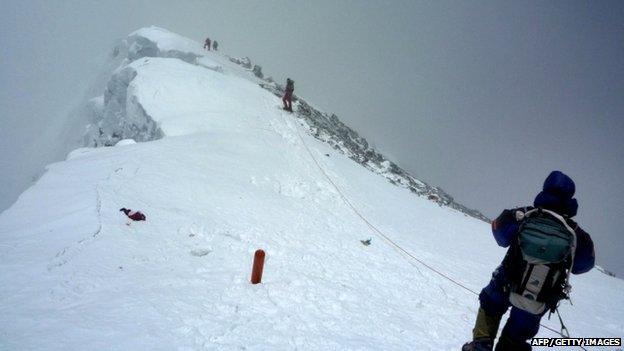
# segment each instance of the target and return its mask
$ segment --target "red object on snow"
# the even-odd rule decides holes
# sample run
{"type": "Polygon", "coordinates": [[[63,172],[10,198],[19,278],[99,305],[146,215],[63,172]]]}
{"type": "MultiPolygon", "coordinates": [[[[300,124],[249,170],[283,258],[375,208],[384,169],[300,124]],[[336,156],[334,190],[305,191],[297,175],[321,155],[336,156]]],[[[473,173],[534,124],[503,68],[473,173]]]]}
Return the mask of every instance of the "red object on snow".
{"type": "Polygon", "coordinates": [[[129,209],[123,208],[122,207],[119,211],[123,212],[127,215],[126,216],[135,221],[144,221],[146,220],[146,216],[142,213],[139,211],[133,211],[129,209]]]}
{"type": "Polygon", "coordinates": [[[260,249],[255,252],[252,273],[251,278],[251,282],[252,284],[256,284],[261,283],[262,276],[265,256],[265,252],[260,249]]]}

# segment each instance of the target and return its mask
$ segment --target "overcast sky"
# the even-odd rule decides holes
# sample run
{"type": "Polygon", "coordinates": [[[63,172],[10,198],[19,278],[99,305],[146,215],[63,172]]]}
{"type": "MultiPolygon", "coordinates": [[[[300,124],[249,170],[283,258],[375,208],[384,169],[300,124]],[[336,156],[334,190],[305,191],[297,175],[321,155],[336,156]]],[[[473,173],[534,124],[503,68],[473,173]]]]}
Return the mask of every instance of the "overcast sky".
{"type": "Polygon", "coordinates": [[[566,172],[576,181],[580,206],[578,221],[595,239],[599,262],[624,277],[624,218],[621,204],[624,190],[624,1],[538,1],[524,2],[498,1],[278,1],[72,1],[0,0],[0,210],[9,206],[47,162],[62,159],[64,151],[54,148],[71,112],[80,102],[100,72],[115,41],[143,26],[157,25],[202,42],[206,35],[218,40],[223,52],[248,57],[263,66],[264,73],[277,79],[294,78],[298,94],[321,109],[336,114],[389,157],[425,181],[442,187],[459,201],[494,218],[501,209],[531,203],[547,174],[555,168],[566,172]]]}

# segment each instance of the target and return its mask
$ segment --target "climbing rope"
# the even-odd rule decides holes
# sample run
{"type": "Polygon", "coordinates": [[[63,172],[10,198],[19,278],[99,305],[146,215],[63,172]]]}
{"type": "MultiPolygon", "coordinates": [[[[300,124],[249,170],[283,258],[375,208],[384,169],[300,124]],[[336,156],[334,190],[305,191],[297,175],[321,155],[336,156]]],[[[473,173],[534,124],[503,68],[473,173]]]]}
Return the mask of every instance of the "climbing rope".
{"type": "MultiPolygon", "coordinates": [[[[394,241],[364,217],[359,211],[344,194],[337,185],[325,171],[313,154],[307,145],[295,122],[295,130],[302,144],[317,167],[327,180],[332,185],[343,201],[354,213],[358,217],[376,234],[402,255],[410,258],[435,273],[454,284],[475,295],[480,295],[477,292],[426,263],[409,252],[394,241]]],[[[561,332],[542,324],[539,324],[544,328],[557,334],[563,337],[569,337],[569,333],[567,331],[567,327],[565,330],[567,335],[565,335],[561,332]]],[[[589,351],[582,346],[577,346],[584,350],[589,351]]]]}

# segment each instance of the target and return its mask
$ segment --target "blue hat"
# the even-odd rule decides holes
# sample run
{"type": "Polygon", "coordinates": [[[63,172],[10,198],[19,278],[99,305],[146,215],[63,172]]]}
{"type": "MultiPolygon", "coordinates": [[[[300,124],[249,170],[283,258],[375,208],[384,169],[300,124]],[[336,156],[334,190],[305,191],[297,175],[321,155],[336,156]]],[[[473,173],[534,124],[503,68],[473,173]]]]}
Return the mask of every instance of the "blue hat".
{"type": "Polygon", "coordinates": [[[559,171],[552,171],[544,182],[543,189],[536,197],[534,201],[534,206],[551,210],[569,217],[573,217],[577,214],[578,206],[577,200],[573,198],[575,191],[575,185],[573,181],[570,177],[559,171]]]}

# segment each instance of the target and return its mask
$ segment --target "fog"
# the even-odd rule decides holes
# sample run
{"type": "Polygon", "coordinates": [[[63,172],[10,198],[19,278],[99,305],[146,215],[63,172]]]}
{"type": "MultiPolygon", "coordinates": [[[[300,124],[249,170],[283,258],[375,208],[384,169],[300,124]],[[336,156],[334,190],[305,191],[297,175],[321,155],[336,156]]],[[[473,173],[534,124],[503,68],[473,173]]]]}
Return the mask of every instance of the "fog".
{"type": "Polygon", "coordinates": [[[504,208],[530,204],[548,173],[555,168],[568,173],[576,182],[580,208],[577,220],[594,238],[599,263],[624,277],[624,238],[620,232],[624,225],[619,205],[624,195],[624,58],[624,3],[620,1],[582,2],[536,2],[524,3],[437,1],[433,2],[293,1],[264,2],[212,1],[167,2],[163,1],[2,1],[0,11],[0,44],[2,48],[0,80],[0,210],[8,207],[42,170],[45,164],[63,159],[66,149],[51,146],[76,142],[67,139],[68,115],[83,99],[102,68],[115,41],[143,26],[156,25],[202,42],[206,35],[219,41],[221,51],[237,56],[248,56],[276,80],[295,79],[296,93],[323,110],[333,112],[390,158],[425,181],[443,188],[460,202],[494,217],[504,208]]]}

